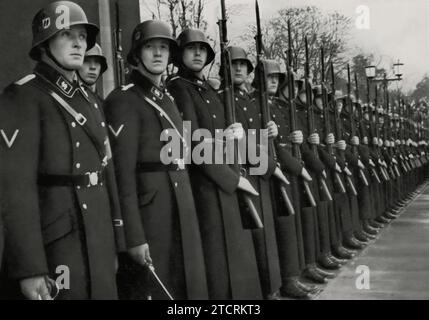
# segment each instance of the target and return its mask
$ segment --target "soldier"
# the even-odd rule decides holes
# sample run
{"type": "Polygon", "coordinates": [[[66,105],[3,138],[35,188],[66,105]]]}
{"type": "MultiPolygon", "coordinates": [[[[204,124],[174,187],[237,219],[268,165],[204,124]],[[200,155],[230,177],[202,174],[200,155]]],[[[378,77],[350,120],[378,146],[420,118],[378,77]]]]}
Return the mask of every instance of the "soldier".
{"type": "MultiPolygon", "coordinates": [[[[326,180],[331,192],[333,191],[333,182],[330,178],[336,171],[339,175],[342,171],[335,158],[333,155],[327,152],[327,146],[335,144],[335,135],[331,132],[326,132],[323,110],[329,106],[323,106],[323,91],[321,85],[315,85],[313,89],[314,118],[315,126],[318,134],[324,138],[323,145],[322,143],[318,145],[318,154],[320,159],[323,163],[327,171],[326,180]]],[[[345,263],[345,260],[337,258],[331,254],[331,246],[336,246],[338,242],[331,243],[331,233],[335,233],[330,229],[335,229],[335,224],[333,215],[334,209],[332,201],[320,198],[318,205],[318,215],[320,251],[318,262],[321,266],[327,269],[338,269],[341,265],[345,263]]]]}
{"type": "MultiPolygon", "coordinates": [[[[279,257],[277,247],[272,200],[270,184],[271,177],[277,176],[281,179],[285,179],[279,168],[277,168],[276,163],[270,158],[267,172],[263,175],[247,175],[249,180],[258,192],[259,196],[251,198],[255,205],[264,222],[264,228],[252,229],[252,235],[254,243],[257,262],[262,291],[265,298],[272,298],[274,294],[280,286],[280,276],[279,257]]],[[[234,85],[235,104],[237,119],[242,125],[245,132],[249,135],[256,135],[256,141],[260,141],[261,125],[259,107],[251,97],[246,88],[246,80],[254,68],[251,62],[247,57],[247,53],[242,48],[233,46],[227,48],[231,58],[231,69],[233,85],[234,85]]],[[[278,132],[276,124],[272,120],[267,125],[269,139],[276,137],[278,132]]],[[[248,160],[245,166],[247,173],[251,166],[251,162],[248,160]]],[[[220,98],[224,92],[219,92],[220,98]]]]}
{"type": "MultiPolygon", "coordinates": [[[[317,283],[326,283],[328,279],[335,276],[332,272],[328,272],[318,267],[316,263],[319,258],[321,258],[320,252],[319,231],[319,223],[316,211],[325,209],[326,208],[319,209],[319,194],[318,181],[319,177],[326,177],[325,167],[323,163],[310,149],[311,144],[319,145],[320,141],[319,135],[316,133],[309,134],[307,124],[307,103],[305,86],[303,79],[297,79],[297,83],[298,93],[295,102],[297,113],[297,127],[303,134],[303,142],[301,145],[301,154],[305,165],[309,170],[311,181],[310,185],[317,205],[317,207],[312,207],[303,197],[300,203],[301,211],[301,217],[302,233],[305,261],[303,261],[302,272],[303,276],[317,283]]],[[[335,264],[334,260],[327,258],[332,261],[326,263],[335,264]]]]}
{"type": "MultiPolygon", "coordinates": [[[[142,266],[154,264],[158,275],[175,299],[207,299],[207,291],[206,278],[200,233],[186,162],[188,147],[183,137],[182,119],[173,98],[161,83],[162,76],[177,45],[167,24],[161,21],[149,20],[136,26],[132,36],[132,47],[126,59],[134,68],[131,77],[131,83],[115,90],[106,98],[105,111],[111,133],[114,159],[116,163],[116,173],[123,217],[128,253],[131,258],[121,257],[120,277],[123,281],[119,283],[122,298],[143,299],[148,288],[142,266]],[[176,145],[172,144],[167,146],[165,142],[172,135],[180,142],[176,145]]],[[[159,285],[149,289],[153,299],[164,299],[169,298],[159,285]]]]}
{"type": "Polygon", "coordinates": [[[337,140],[333,146],[335,156],[342,173],[338,176],[343,180],[346,191],[344,194],[337,188],[333,188],[333,196],[334,200],[333,207],[336,225],[332,228],[336,231],[333,236],[332,251],[334,256],[345,259],[351,259],[356,253],[356,252],[345,247],[347,242],[349,242],[349,248],[355,248],[353,241],[349,236],[352,229],[352,225],[350,213],[350,209],[348,203],[348,193],[352,192],[350,182],[347,180],[350,178],[351,174],[346,164],[343,153],[346,148],[346,144],[342,136],[342,128],[341,124],[336,117],[336,111],[333,109],[342,110],[342,104],[343,94],[341,90],[336,90],[329,93],[330,107],[330,116],[331,128],[335,128],[335,139],[337,140]]]}
{"type": "MultiPolygon", "coordinates": [[[[261,299],[262,295],[251,231],[243,228],[237,195],[238,191],[257,195],[250,182],[226,164],[217,164],[200,161],[192,166],[190,175],[195,198],[201,231],[210,299],[261,299]]],[[[195,29],[186,29],[178,37],[179,50],[174,60],[175,65],[179,68],[178,74],[169,79],[167,88],[172,94],[185,120],[190,121],[192,135],[198,129],[204,129],[209,131],[212,138],[206,138],[200,143],[204,143],[215,152],[219,147],[214,147],[219,143],[223,145],[223,140],[212,139],[218,134],[224,130],[226,125],[223,105],[219,99],[215,90],[208,84],[203,75],[204,68],[213,61],[215,54],[202,31],[195,29]]],[[[225,130],[226,139],[241,139],[243,132],[242,126],[235,122],[225,130]]]]}
{"type": "MultiPolygon", "coordinates": [[[[273,195],[273,204],[275,211],[275,221],[277,234],[281,273],[282,277],[282,285],[280,289],[280,296],[305,299],[311,298],[311,295],[319,291],[319,288],[313,285],[308,285],[301,282],[299,278],[303,267],[301,262],[303,253],[303,247],[301,235],[301,226],[298,222],[300,215],[300,203],[298,198],[292,198],[294,208],[295,212],[295,216],[287,214],[284,202],[277,187],[272,191],[273,195]]],[[[302,132],[298,131],[290,132],[290,127],[289,122],[285,116],[288,111],[289,106],[286,102],[276,97],[280,83],[285,87],[287,82],[284,73],[281,72],[279,64],[273,60],[263,60],[264,67],[266,78],[266,86],[267,90],[269,111],[278,128],[279,133],[274,142],[279,164],[279,168],[281,168],[291,181],[299,176],[311,181],[310,176],[300,161],[291,155],[292,144],[302,144],[302,132]]],[[[294,185],[291,186],[287,185],[288,194],[298,195],[291,192],[294,185]]],[[[253,84],[257,87],[257,81],[253,84]]]]}
{"type": "Polygon", "coordinates": [[[8,227],[8,238],[6,243],[7,261],[6,272],[20,287],[22,294],[29,299],[50,299],[48,287],[61,270],[66,282],[58,297],[62,299],[117,299],[116,272],[116,252],[124,247],[122,221],[116,187],[105,121],[92,93],[86,90],[77,80],[76,71],[82,66],[85,52],[94,46],[99,27],[89,22],[81,7],[69,1],[58,1],[47,5],[36,14],[33,20],[33,43],[29,54],[37,63],[33,73],[9,86],[2,95],[0,126],[7,135],[0,147],[2,162],[0,178],[4,188],[2,192],[5,223],[8,227]]]}
{"type": "Polygon", "coordinates": [[[96,43],[93,48],[92,48],[85,53],[84,63],[80,69],[79,68],[78,74],[83,83],[93,91],[102,102],[102,100],[97,93],[96,84],[98,80],[107,69],[107,61],[103,54],[101,47],[96,43]]]}
{"type": "MultiPolygon", "coordinates": [[[[355,97],[352,95],[344,97],[341,105],[344,106],[339,113],[342,124],[344,141],[348,141],[345,151],[345,160],[348,165],[349,169],[353,174],[350,178],[357,191],[356,194],[348,193],[348,201],[352,225],[352,232],[353,236],[356,241],[353,240],[347,245],[354,249],[360,249],[367,245],[370,239],[366,234],[370,232],[369,229],[362,229],[366,227],[362,225],[360,208],[361,209],[365,208],[358,201],[358,194],[361,198],[363,195],[358,193],[363,187],[364,182],[362,177],[363,171],[366,169],[360,159],[360,156],[357,149],[360,144],[360,140],[357,131],[353,129],[357,127],[354,115],[355,109],[355,97]]],[[[377,233],[371,231],[374,236],[377,233]]]]}

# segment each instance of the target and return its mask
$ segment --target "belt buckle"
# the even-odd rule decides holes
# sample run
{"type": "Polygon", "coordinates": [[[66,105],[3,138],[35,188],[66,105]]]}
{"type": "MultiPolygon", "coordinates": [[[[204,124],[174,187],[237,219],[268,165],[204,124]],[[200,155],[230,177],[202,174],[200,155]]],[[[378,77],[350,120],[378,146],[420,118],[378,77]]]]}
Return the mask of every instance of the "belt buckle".
{"type": "Polygon", "coordinates": [[[87,187],[90,187],[98,185],[98,179],[99,179],[98,175],[98,171],[94,171],[96,172],[86,172],[85,175],[88,175],[88,183],[87,187]]]}
{"type": "Polygon", "coordinates": [[[83,114],[79,113],[75,116],[75,119],[78,123],[79,125],[83,126],[87,121],[86,117],[83,114]]]}
{"type": "Polygon", "coordinates": [[[122,227],[124,224],[122,219],[113,219],[113,223],[115,227],[122,227]]]}

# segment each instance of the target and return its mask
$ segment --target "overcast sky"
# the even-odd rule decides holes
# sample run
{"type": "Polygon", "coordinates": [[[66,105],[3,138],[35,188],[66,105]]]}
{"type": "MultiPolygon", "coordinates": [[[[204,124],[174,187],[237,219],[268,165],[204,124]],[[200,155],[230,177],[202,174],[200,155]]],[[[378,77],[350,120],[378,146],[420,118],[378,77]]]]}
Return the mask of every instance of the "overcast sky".
{"type": "MultiPolygon", "coordinates": [[[[405,91],[413,89],[425,74],[429,74],[429,0],[288,0],[259,0],[261,20],[268,20],[276,16],[277,11],[282,8],[315,5],[327,12],[332,12],[336,11],[352,18],[353,24],[351,39],[349,45],[352,55],[361,51],[367,53],[373,53],[381,58],[383,67],[388,68],[398,59],[404,63],[402,87],[405,91]],[[369,15],[370,29],[360,29],[355,26],[355,22],[359,15],[357,8],[363,5],[369,9],[369,15]]],[[[226,0],[227,6],[239,5],[239,13],[232,16],[228,26],[230,39],[237,38],[247,25],[255,23],[254,10],[254,0],[226,0]]],[[[217,28],[216,22],[219,15],[220,0],[206,0],[206,6],[204,14],[209,23],[209,29],[217,28]]],[[[144,19],[148,18],[146,9],[142,5],[142,15],[144,19]]],[[[140,0],[148,3],[152,0],[140,0]]]]}

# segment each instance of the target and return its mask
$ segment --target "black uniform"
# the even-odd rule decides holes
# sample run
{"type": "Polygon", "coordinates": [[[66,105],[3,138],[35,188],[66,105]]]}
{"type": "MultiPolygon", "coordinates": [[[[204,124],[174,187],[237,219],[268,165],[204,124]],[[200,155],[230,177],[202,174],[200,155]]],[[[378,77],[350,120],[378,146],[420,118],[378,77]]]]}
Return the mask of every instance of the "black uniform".
{"type": "Polygon", "coordinates": [[[1,97],[0,126],[9,139],[0,144],[2,163],[0,174],[2,188],[2,203],[4,220],[8,231],[6,246],[7,262],[7,275],[14,280],[46,274],[55,279],[57,266],[67,266],[70,271],[70,289],[61,291],[59,298],[68,299],[115,299],[117,295],[115,261],[117,250],[124,250],[123,224],[120,211],[106,125],[101,108],[95,101],[93,95],[77,82],[71,83],[50,66],[44,63],[38,63],[33,74],[8,87],[1,97]],[[66,109],[66,103],[77,112],[73,117],[66,109]]]}
{"type": "MultiPolygon", "coordinates": [[[[209,299],[261,299],[262,295],[251,231],[244,229],[240,214],[237,192],[239,174],[226,164],[203,164],[193,164],[190,174],[201,231],[208,282],[209,299]]],[[[191,121],[191,132],[194,133],[196,129],[208,129],[212,137],[215,137],[217,131],[225,129],[225,122],[224,107],[213,88],[209,86],[205,80],[199,79],[188,71],[181,70],[178,75],[170,79],[167,86],[182,113],[184,121],[191,121]]],[[[209,139],[204,142],[209,144],[215,151],[215,145],[219,141],[209,139]]],[[[197,143],[193,145],[193,151],[198,145],[197,143]]]]}
{"type": "MultiPolygon", "coordinates": [[[[110,130],[121,206],[124,219],[124,226],[128,249],[148,242],[154,266],[158,275],[175,299],[208,299],[206,278],[200,233],[190,181],[186,166],[179,164],[186,159],[187,146],[183,138],[182,119],[173,99],[167,91],[152,84],[150,80],[135,70],[131,75],[132,84],[115,90],[106,98],[105,111],[110,130]],[[173,133],[179,143],[170,147],[159,138],[164,134],[169,137],[173,133]],[[172,163],[167,165],[162,162],[164,157],[171,157],[172,163]]],[[[145,281],[145,269],[137,265],[124,256],[121,260],[120,280],[121,298],[144,299],[148,285],[145,281]]],[[[154,299],[169,299],[158,284],[148,289],[154,299]]]]}

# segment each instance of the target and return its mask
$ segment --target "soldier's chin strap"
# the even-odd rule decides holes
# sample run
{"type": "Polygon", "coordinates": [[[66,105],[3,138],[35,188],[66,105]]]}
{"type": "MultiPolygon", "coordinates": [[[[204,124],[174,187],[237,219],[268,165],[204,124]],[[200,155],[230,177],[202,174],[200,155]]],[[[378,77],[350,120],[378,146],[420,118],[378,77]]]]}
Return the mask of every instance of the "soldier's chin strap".
{"type": "Polygon", "coordinates": [[[44,47],[45,49],[46,55],[60,68],[66,71],[77,71],[74,69],[67,68],[60,64],[56,58],[55,58],[50,49],[48,43],[46,43],[44,47]]]}

